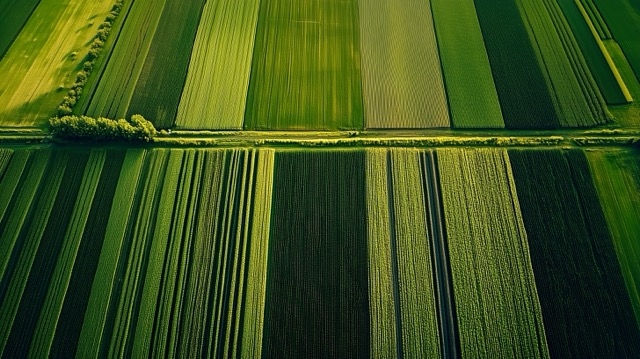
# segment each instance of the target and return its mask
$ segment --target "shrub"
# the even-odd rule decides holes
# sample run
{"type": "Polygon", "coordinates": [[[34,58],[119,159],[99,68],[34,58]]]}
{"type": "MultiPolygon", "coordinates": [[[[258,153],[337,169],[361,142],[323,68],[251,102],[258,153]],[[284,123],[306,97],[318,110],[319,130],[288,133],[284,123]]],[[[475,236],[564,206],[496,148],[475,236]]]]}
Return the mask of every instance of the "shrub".
{"type": "Polygon", "coordinates": [[[94,118],[87,116],[78,116],[69,115],[65,116],[51,118],[49,121],[51,134],[56,138],[67,140],[95,141],[99,142],[114,141],[138,141],[149,142],[158,133],[152,123],[140,115],[133,115],[130,120],[122,119],[115,120],[102,117],[94,118]]]}

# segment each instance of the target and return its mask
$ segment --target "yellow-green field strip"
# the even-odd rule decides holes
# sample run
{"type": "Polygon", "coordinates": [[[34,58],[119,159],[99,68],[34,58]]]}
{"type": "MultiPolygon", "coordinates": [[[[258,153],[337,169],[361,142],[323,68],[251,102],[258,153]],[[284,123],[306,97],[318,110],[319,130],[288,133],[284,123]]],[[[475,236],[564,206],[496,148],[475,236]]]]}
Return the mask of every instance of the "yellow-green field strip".
{"type": "Polygon", "coordinates": [[[55,0],[42,0],[0,62],[0,71],[3,75],[0,87],[0,125],[40,126],[51,116],[55,114],[56,109],[74,82],[77,68],[82,66],[90,44],[102,19],[107,15],[112,5],[111,1],[97,1],[73,0],[62,3],[55,0]]]}
{"type": "Polygon", "coordinates": [[[450,127],[449,114],[442,71],[431,10],[431,1],[412,0],[399,3],[388,0],[359,1],[361,55],[362,61],[362,87],[366,128],[417,128],[450,127]]]}
{"type": "Polygon", "coordinates": [[[437,151],[447,237],[462,357],[491,358],[549,358],[549,353],[545,337],[541,311],[533,273],[526,234],[508,156],[505,150],[445,149],[437,151]],[[519,345],[512,345],[515,340],[519,345]]]}
{"type": "Polygon", "coordinates": [[[204,7],[200,23],[194,43],[185,85],[177,112],[176,126],[180,128],[203,129],[208,128],[231,129],[239,129],[243,127],[256,30],[260,1],[254,0],[238,2],[230,0],[207,1],[204,7]]]}

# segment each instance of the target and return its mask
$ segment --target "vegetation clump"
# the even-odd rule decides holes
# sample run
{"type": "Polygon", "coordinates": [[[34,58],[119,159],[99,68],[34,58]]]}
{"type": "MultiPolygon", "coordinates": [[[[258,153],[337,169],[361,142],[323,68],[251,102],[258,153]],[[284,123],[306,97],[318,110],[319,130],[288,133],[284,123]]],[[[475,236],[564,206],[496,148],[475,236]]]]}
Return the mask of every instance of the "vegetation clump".
{"type": "Polygon", "coordinates": [[[68,93],[64,98],[62,103],[58,106],[57,111],[58,116],[65,116],[73,114],[73,108],[80,97],[90,75],[94,68],[97,59],[101,53],[104,47],[113,24],[121,11],[123,6],[123,0],[118,0],[113,6],[109,14],[105,19],[103,23],[99,26],[98,31],[91,45],[82,69],[77,73],[75,82],[71,87],[68,93]]]}
{"type": "Polygon", "coordinates": [[[140,115],[133,115],[129,120],[123,119],[114,120],[102,117],[94,118],[87,116],[70,116],[57,117],[51,118],[49,122],[52,135],[56,138],[68,140],[114,141],[138,141],[149,142],[158,133],[152,123],[140,115]]]}

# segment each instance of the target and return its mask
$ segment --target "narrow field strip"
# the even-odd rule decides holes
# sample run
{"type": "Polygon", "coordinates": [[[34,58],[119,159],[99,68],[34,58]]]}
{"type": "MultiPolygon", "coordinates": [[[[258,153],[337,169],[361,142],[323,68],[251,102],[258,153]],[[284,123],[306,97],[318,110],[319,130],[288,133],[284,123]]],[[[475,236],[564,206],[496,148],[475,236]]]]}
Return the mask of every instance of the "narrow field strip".
{"type": "Polygon", "coordinates": [[[548,90],[545,78],[537,61],[536,55],[515,0],[475,0],[476,9],[491,66],[494,80],[499,99],[506,128],[519,129],[531,129],[556,128],[560,125],[558,116],[548,90]]]}
{"type": "Polygon", "coordinates": [[[547,82],[547,87],[559,117],[560,125],[564,127],[583,127],[603,123],[605,119],[602,107],[599,113],[590,107],[593,100],[589,94],[592,90],[590,81],[581,77],[579,72],[584,60],[581,53],[573,53],[571,48],[574,44],[575,40],[570,32],[563,32],[566,21],[561,17],[556,19],[554,9],[558,5],[551,0],[552,5],[546,0],[537,1],[518,1],[519,9],[535,51],[539,63],[547,82]]]}
{"type": "Polygon", "coordinates": [[[437,36],[439,51],[451,116],[452,126],[456,128],[504,128],[504,123],[487,53],[473,0],[431,0],[431,5],[437,36]]]}
{"type": "Polygon", "coordinates": [[[545,358],[549,356],[531,262],[525,229],[523,224],[506,151],[500,150],[443,149],[437,151],[440,174],[447,238],[452,275],[461,350],[462,357],[545,358]]]}
{"type": "Polygon", "coordinates": [[[603,0],[590,0],[595,4],[611,31],[612,37],[619,43],[635,74],[636,78],[640,81],[640,38],[637,33],[640,33],[640,7],[634,0],[622,0],[614,2],[603,0]]]}
{"type": "Polygon", "coordinates": [[[395,149],[390,151],[388,167],[393,192],[392,197],[393,202],[388,205],[394,207],[395,221],[394,228],[397,248],[398,284],[399,289],[400,313],[401,327],[403,356],[410,358],[435,358],[441,356],[440,335],[438,328],[438,314],[436,306],[436,295],[434,285],[434,264],[431,255],[431,247],[433,240],[428,233],[426,195],[422,177],[420,151],[408,149],[395,149]]]}
{"type": "MultiPolygon", "coordinates": [[[[14,150],[6,148],[0,148],[0,183],[2,182],[5,172],[11,160],[14,150]]],[[[0,218],[2,217],[0,214],[0,218]]]]}
{"type": "Polygon", "coordinates": [[[0,178],[0,223],[3,223],[3,219],[9,208],[14,192],[18,186],[22,177],[24,171],[27,166],[30,155],[33,152],[26,150],[15,151],[11,157],[11,160],[5,164],[5,170],[3,174],[0,178]]]}
{"type": "Polygon", "coordinates": [[[387,149],[367,149],[365,162],[366,172],[365,184],[366,188],[368,253],[369,259],[368,265],[369,271],[369,307],[371,319],[370,355],[374,358],[381,358],[402,357],[402,339],[398,329],[400,325],[400,319],[396,317],[396,310],[400,308],[396,297],[397,277],[394,273],[397,264],[392,252],[392,233],[395,222],[391,217],[389,205],[389,187],[387,169],[387,149]]]}
{"type": "Polygon", "coordinates": [[[80,109],[85,114],[93,117],[124,118],[131,101],[135,88],[147,56],[165,4],[165,0],[154,2],[147,0],[139,0],[132,3],[127,15],[117,41],[114,46],[99,82],[92,94],[86,109],[80,109]]]}
{"type": "Polygon", "coordinates": [[[206,1],[200,0],[185,2],[177,0],[168,0],[164,8],[159,23],[139,77],[134,90],[130,104],[127,109],[127,118],[135,114],[141,114],[147,119],[153,122],[156,128],[168,128],[174,125],[183,88],[186,80],[188,67],[201,14],[206,1]]]}
{"type": "Polygon", "coordinates": [[[597,32],[593,22],[589,17],[585,9],[580,0],[561,0],[557,2],[561,8],[570,26],[587,64],[607,104],[611,105],[620,104],[624,104],[631,101],[631,97],[620,75],[597,32]]]}
{"type": "Polygon", "coordinates": [[[637,151],[629,150],[603,150],[585,152],[589,163],[590,171],[597,189],[600,201],[613,241],[637,321],[640,325],[640,242],[636,239],[640,231],[640,167],[636,161],[637,151]]]}
{"type": "Polygon", "coordinates": [[[365,151],[309,152],[294,152],[282,151],[275,154],[273,199],[269,243],[269,251],[264,334],[262,352],[263,357],[365,357],[369,355],[370,322],[368,289],[367,250],[364,177],[365,151]]]}
{"type": "Polygon", "coordinates": [[[40,2],[40,0],[30,0],[22,1],[4,0],[0,2],[0,32],[2,35],[0,38],[0,60],[3,57],[28,20],[31,15],[40,2]]]}
{"type": "Polygon", "coordinates": [[[207,1],[204,6],[192,52],[185,83],[177,113],[176,126],[181,128],[200,129],[243,129],[249,84],[260,1],[254,0],[238,2],[231,0],[207,1]]]}
{"type": "Polygon", "coordinates": [[[449,113],[442,71],[431,10],[431,2],[414,0],[398,4],[389,0],[360,1],[358,5],[360,20],[360,40],[362,64],[362,88],[366,128],[425,128],[450,126],[449,113]]]}
{"type": "Polygon", "coordinates": [[[80,357],[96,357],[103,353],[104,344],[102,344],[105,327],[110,320],[109,311],[112,298],[118,292],[119,272],[117,264],[125,245],[125,237],[128,233],[129,219],[132,214],[134,205],[136,201],[136,194],[143,167],[146,151],[133,149],[127,151],[120,174],[117,187],[113,196],[113,205],[110,210],[108,223],[106,227],[105,238],[111,238],[104,242],[100,255],[95,274],[95,279],[91,286],[91,290],[81,330],[78,339],[76,355],[80,357]]]}
{"type": "Polygon", "coordinates": [[[260,4],[260,9],[255,38],[255,43],[245,115],[245,129],[296,130],[318,130],[359,129],[363,127],[363,105],[360,66],[360,53],[358,3],[354,0],[336,0],[305,2],[290,0],[262,0],[260,4]]]}
{"type": "Polygon", "coordinates": [[[529,249],[540,301],[549,351],[552,357],[605,357],[632,358],[640,351],[640,334],[612,240],[584,153],[579,150],[544,150],[532,151],[510,150],[509,155],[529,244],[529,249]],[[600,330],[593,332],[594,326],[600,330]]]}
{"type": "Polygon", "coordinates": [[[578,0],[584,8],[595,27],[598,35],[602,40],[609,40],[613,38],[610,30],[607,24],[601,14],[598,8],[594,2],[594,0],[578,0]]]}
{"type": "MultiPolygon", "coordinates": [[[[28,230],[22,240],[26,243],[18,263],[28,274],[22,288],[9,288],[9,292],[13,295],[21,295],[20,304],[17,308],[11,332],[4,350],[4,354],[14,357],[26,357],[38,322],[38,311],[34,311],[34,307],[40,309],[45,301],[48,287],[54,273],[54,268],[63,247],[64,240],[63,236],[69,222],[73,204],[77,196],[88,157],[88,152],[74,152],[57,150],[53,152],[49,165],[46,176],[50,181],[45,182],[38,200],[35,204],[35,211],[25,226],[28,230]]],[[[20,274],[14,273],[14,278],[20,278],[20,274]]]]}
{"type": "Polygon", "coordinates": [[[31,126],[41,126],[52,115],[75,80],[76,71],[81,68],[90,43],[96,33],[98,24],[106,17],[112,4],[110,1],[95,2],[82,0],[73,0],[62,3],[54,0],[41,0],[22,30],[4,56],[0,61],[0,71],[3,75],[3,80],[0,86],[0,123],[4,125],[31,126]]]}

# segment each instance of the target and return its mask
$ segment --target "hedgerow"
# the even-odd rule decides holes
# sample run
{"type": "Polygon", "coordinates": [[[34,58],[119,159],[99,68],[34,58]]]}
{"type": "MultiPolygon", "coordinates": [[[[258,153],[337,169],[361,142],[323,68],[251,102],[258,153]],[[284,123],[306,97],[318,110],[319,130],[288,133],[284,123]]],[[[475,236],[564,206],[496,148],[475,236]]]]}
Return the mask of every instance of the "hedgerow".
{"type": "Polygon", "coordinates": [[[58,116],[66,116],[73,114],[73,108],[80,97],[88,79],[94,68],[97,59],[101,53],[104,47],[113,24],[123,8],[123,0],[117,0],[111,9],[104,21],[99,27],[96,35],[85,58],[82,70],[77,73],[75,82],[57,109],[58,116]]]}
{"type": "Polygon", "coordinates": [[[51,118],[49,122],[52,135],[56,138],[72,140],[113,141],[140,141],[149,142],[158,133],[152,123],[140,115],[133,115],[129,120],[123,119],[114,120],[102,117],[94,118],[87,116],[70,116],[57,117],[51,118]]]}

